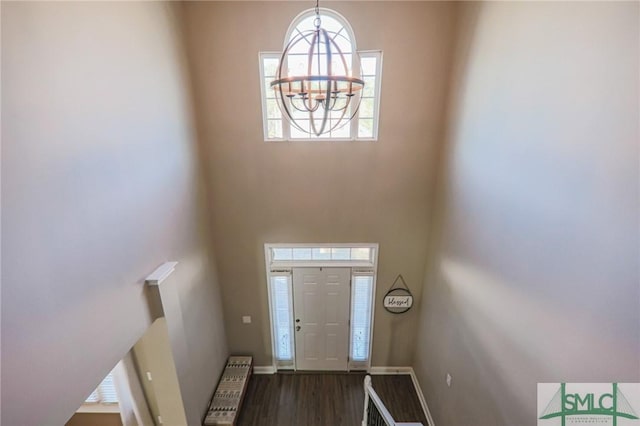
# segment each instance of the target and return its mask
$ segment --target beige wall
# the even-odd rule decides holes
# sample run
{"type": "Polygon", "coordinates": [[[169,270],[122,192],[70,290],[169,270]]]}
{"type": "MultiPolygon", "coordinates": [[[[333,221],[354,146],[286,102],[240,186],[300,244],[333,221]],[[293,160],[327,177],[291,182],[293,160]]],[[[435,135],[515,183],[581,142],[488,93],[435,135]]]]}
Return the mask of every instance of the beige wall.
{"type": "Polygon", "coordinates": [[[169,336],[165,318],[158,318],[147,330],[133,348],[134,356],[139,370],[140,378],[152,416],[154,420],[161,416],[164,424],[169,425],[186,425],[185,409],[176,371],[174,358],[172,355],[169,336]],[[152,380],[148,379],[147,373],[151,375],[152,380]]]}
{"type": "Polygon", "coordinates": [[[166,259],[180,262],[172,279],[179,295],[186,340],[191,349],[189,358],[176,366],[179,375],[191,375],[186,397],[191,401],[188,417],[194,425],[200,421],[227,354],[215,273],[206,241],[208,237],[197,168],[191,105],[175,6],[157,2],[2,3],[2,347],[2,424],[23,426],[64,424],[94,387],[134,344],[152,322],[142,280],[166,259]]]}
{"type": "Polygon", "coordinates": [[[271,242],[379,242],[380,248],[377,302],[372,360],[374,365],[409,365],[415,337],[416,309],[404,315],[391,315],[381,308],[381,298],[400,272],[419,300],[424,270],[434,171],[434,150],[441,138],[444,99],[451,48],[453,9],[452,4],[435,2],[347,2],[322,4],[343,14],[352,24],[359,48],[384,50],[380,136],[378,142],[328,143],[263,143],[259,80],[258,51],[281,51],[285,32],[294,16],[312,5],[294,2],[193,2],[185,5],[189,50],[208,171],[208,182],[212,197],[215,246],[219,261],[227,331],[231,352],[254,354],[257,366],[272,363],[263,243],[271,242]],[[252,315],[253,324],[241,324],[241,315],[252,315]]]}
{"type": "Polygon", "coordinates": [[[426,278],[415,366],[437,425],[488,424],[535,425],[537,382],[638,382],[640,378],[640,294],[638,270],[639,191],[638,150],[639,40],[638,3],[497,3],[470,4],[463,7],[447,149],[443,159],[436,227],[438,233],[426,278]],[[444,384],[447,371],[454,376],[451,389],[444,384]]]}

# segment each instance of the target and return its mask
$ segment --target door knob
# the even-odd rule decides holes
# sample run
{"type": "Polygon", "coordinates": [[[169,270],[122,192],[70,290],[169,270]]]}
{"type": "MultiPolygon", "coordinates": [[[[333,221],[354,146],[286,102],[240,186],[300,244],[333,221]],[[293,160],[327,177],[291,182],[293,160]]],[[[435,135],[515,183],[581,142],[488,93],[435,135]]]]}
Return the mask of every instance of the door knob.
{"type": "Polygon", "coordinates": [[[296,331],[300,331],[301,327],[302,326],[296,326],[296,331]]]}

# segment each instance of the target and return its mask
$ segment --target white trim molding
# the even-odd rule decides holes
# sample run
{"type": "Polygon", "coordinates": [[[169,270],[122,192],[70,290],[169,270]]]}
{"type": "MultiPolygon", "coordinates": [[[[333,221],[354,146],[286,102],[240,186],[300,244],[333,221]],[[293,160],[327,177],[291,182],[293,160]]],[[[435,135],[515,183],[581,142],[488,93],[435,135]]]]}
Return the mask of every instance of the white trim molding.
{"type": "Polygon", "coordinates": [[[371,366],[369,373],[371,375],[398,375],[411,374],[412,367],[406,366],[395,366],[391,367],[387,366],[371,366]]]}
{"type": "Polygon", "coordinates": [[[178,262],[165,262],[153,271],[144,281],[149,285],[159,285],[169,277],[173,272],[178,262]]]}
{"type": "Polygon", "coordinates": [[[112,404],[92,403],[83,403],[76,411],[76,413],[120,413],[119,403],[112,404]]]}
{"type": "Polygon", "coordinates": [[[410,375],[412,382],[426,418],[429,426],[435,426],[435,423],[429,409],[424,395],[418,381],[417,377],[413,368],[409,366],[376,366],[370,368],[369,374],[374,375],[410,375]]]}
{"type": "Polygon", "coordinates": [[[274,366],[254,366],[253,373],[257,375],[261,375],[274,374],[276,373],[276,370],[274,366]]]}
{"type": "Polygon", "coordinates": [[[410,374],[417,394],[425,415],[427,419],[429,426],[435,426],[435,423],[429,409],[427,404],[426,399],[419,384],[415,371],[411,368],[410,374]]]}

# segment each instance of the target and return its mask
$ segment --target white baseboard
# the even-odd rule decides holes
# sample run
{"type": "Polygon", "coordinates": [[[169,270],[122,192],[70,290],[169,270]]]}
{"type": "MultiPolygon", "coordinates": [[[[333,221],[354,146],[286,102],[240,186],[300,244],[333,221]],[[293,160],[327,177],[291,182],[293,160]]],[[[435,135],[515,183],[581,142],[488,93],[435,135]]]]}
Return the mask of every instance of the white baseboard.
{"type": "Polygon", "coordinates": [[[371,375],[386,375],[403,374],[410,375],[413,384],[417,395],[426,418],[428,422],[428,426],[435,426],[434,422],[416,375],[412,367],[399,367],[378,366],[370,368],[369,373],[371,375]]]}
{"type": "Polygon", "coordinates": [[[411,367],[410,375],[424,413],[427,419],[429,426],[435,426],[435,423],[429,409],[424,395],[418,381],[415,371],[411,367]]]}
{"type": "Polygon", "coordinates": [[[393,367],[381,366],[376,366],[374,367],[370,367],[369,374],[372,375],[383,375],[404,374],[411,374],[412,367],[402,366],[393,367]]]}
{"type": "Polygon", "coordinates": [[[276,370],[273,366],[254,366],[253,373],[258,375],[265,374],[275,374],[276,370]]]}

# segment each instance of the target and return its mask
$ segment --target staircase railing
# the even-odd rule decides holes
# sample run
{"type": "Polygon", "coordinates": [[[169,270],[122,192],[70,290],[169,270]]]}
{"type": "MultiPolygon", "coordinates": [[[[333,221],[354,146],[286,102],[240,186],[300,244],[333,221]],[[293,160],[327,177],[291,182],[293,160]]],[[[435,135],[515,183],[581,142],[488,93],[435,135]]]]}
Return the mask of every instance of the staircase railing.
{"type": "Polygon", "coordinates": [[[362,426],[423,426],[422,423],[412,423],[396,422],[391,415],[373,388],[371,382],[371,378],[368,374],[364,380],[364,390],[365,396],[362,426]]]}

